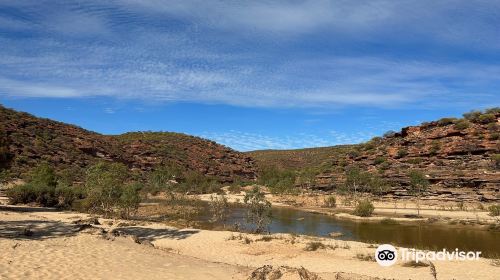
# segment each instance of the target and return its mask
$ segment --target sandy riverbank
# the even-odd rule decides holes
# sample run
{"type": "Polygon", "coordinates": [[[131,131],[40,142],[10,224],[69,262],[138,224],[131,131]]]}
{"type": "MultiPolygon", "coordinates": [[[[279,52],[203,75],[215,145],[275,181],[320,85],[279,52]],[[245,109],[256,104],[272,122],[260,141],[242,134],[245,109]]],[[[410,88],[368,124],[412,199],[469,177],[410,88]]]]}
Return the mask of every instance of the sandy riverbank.
{"type": "MultiPolygon", "coordinates": [[[[89,215],[72,212],[48,212],[41,208],[23,208],[8,206],[0,210],[0,244],[1,250],[0,279],[207,279],[246,279],[255,268],[265,265],[297,267],[303,267],[325,279],[358,279],[376,277],[403,279],[433,279],[428,267],[404,267],[401,263],[388,268],[382,267],[372,260],[364,261],[359,258],[373,255],[375,249],[373,245],[364,243],[279,234],[266,238],[260,235],[245,234],[223,231],[213,231],[193,229],[179,229],[159,223],[148,223],[98,218],[99,225],[85,226],[74,224],[77,220],[87,219],[89,215]],[[313,251],[305,251],[307,244],[313,241],[322,243],[326,247],[313,251]],[[29,228],[32,234],[26,235],[25,228],[29,228]]],[[[490,259],[481,259],[476,261],[449,261],[435,262],[439,279],[495,279],[500,273],[500,267],[492,265],[490,259]]]]}
{"type": "MultiPolygon", "coordinates": [[[[337,201],[337,207],[334,209],[324,207],[324,200],[328,195],[313,195],[309,194],[295,195],[274,195],[266,192],[266,198],[275,206],[283,206],[296,208],[300,208],[300,210],[321,213],[329,215],[334,215],[339,218],[354,220],[371,221],[379,221],[386,218],[390,218],[400,222],[406,222],[425,221],[432,217],[433,222],[478,225],[499,224],[499,218],[490,216],[487,210],[478,208],[479,203],[464,204],[465,209],[458,209],[458,206],[454,203],[435,201],[422,201],[420,207],[420,218],[408,218],[408,216],[417,215],[417,210],[415,201],[411,200],[385,200],[379,199],[373,201],[375,209],[372,217],[359,217],[351,214],[354,207],[343,205],[344,196],[336,195],[337,201]]],[[[243,202],[245,192],[237,194],[225,193],[230,203],[243,202]]],[[[201,200],[210,201],[211,194],[205,194],[196,196],[201,200]]]]}

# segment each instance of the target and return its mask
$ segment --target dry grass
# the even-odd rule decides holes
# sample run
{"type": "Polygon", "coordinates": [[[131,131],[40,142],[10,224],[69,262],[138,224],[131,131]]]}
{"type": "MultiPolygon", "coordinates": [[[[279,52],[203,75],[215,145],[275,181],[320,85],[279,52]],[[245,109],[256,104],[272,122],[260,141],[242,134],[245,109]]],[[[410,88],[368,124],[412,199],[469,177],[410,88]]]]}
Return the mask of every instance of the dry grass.
{"type": "Polygon", "coordinates": [[[323,242],[316,241],[312,241],[307,243],[305,248],[303,249],[306,251],[315,251],[319,249],[330,249],[334,250],[339,247],[336,245],[334,246],[322,243],[323,242]]]}
{"type": "Polygon", "coordinates": [[[374,261],[372,262],[376,261],[376,260],[373,254],[358,253],[357,255],[356,253],[356,258],[363,261],[374,261]]]}
{"type": "Polygon", "coordinates": [[[411,261],[406,262],[401,265],[404,267],[411,267],[415,268],[420,267],[429,267],[430,265],[429,263],[423,262],[416,262],[415,260],[411,260],[411,261]]]}

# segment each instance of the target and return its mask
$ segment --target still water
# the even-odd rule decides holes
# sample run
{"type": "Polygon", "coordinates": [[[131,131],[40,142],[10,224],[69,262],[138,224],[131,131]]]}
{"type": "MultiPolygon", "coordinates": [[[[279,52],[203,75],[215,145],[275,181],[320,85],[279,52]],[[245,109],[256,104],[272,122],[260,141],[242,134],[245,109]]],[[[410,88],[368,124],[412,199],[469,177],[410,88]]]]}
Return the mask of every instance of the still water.
{"type": "MultiPolygon", "coordinates": [[[[357,241],[382,244],[387,243],[405,247],[423,249],[441,250],[445,248],[449,250],[455,250],[455,248],[466,251],[481,251],[483,256],[496,257],[500,256],[500,232],[463,226],[451,226],[422,223],[400,224],[383,224],[379,222],[362,222],[339,219],[331,216],[282,207],[274,207],[272,213],[273,219],[269,229],[270,233],[292,233],[319,236],[327,236],[332,232],[338,232],[343,234],[336,239],[357,241]]],[[[225,225],[231,225],[238,223],[242,225],[246,225],[246,209],[239,207],[231,207],[225,225]]],[[[207,222],[210,218],[208,209],[198,218],[206,229],[214,226],[207,222]]]]}

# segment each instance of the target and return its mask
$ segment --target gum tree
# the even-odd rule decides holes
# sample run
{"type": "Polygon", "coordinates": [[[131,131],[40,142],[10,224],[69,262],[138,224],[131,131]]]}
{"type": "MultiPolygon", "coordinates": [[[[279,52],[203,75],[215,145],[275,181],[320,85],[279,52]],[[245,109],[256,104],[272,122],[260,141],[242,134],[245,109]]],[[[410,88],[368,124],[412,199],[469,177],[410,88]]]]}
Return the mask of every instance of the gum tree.
{"type": "Polygon", "coordinates": [[[420,200],[422,193],[426,191],[429,187],[430,183],[429,181],[421,171],[415,170],[411,170],[408,174],[408,175],[410,179],[410,187],[409,192],[414,196],[415,196],[417,203],[417,216],[419,216],[420,210],[420,200]]]}
{"type": "Polygon", "coordinates": [[[264,231],[268,226],[271,222],[272,216],[271,202],[267,201],[263,192],[261,192],[258,186],[255,186],[252,191],[245,194],[244,201],[245,204],[248,208],[247,217],[247,221],[255,224],[256,226],[255,232],[260,233],[264,231]]]}

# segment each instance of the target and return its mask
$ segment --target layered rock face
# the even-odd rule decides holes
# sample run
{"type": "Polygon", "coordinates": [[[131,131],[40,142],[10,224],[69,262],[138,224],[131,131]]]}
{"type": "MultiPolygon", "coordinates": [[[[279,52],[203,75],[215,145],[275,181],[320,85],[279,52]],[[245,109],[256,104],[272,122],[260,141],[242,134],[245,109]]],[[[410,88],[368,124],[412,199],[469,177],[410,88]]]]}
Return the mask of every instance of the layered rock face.
{"type": "Polygon", "coordinates": [[[46,119],[38,118],[26,113],[18,112],[0,106],[0,160],[0,168],[6,169],[15,176],[21,175],[40,162],[45,161],[55,166],[57,170],[68,169],[83,169],[98,160],[104,160],[123,163],[131,169],[143,174],[165,164],[175,164],[186,170],[196,171],[208,176],[212,176],[223,182],[230,182],[234,180],[252,180],[256,178],[256,171],[253,160],[245,155],[211,141],[200,138],[177,133],[166,133],[138,132],[115,136],[103,135],[83,129],[79,127],[46,119]]]}
{"type": "MultiPolygon", "coordinates": [[[[367,143],[358,146],[358,148],[342,156],[329,159],[332,165],[357,165],[373,173],[377,173],[392,183],[392,189],[388,195],[398,197],[408,196],[407,188],[409,181],[407,174],[409,170],[415,169],[423,172],[431,183],[431,187],[425,196],[432,199],[437,198],[444,200],[500,201],[500,172],[498,155],[500,151],[500,114],[496,113],[495,118],[483,123],[464,120],[442,120],[404,128],[398,133],[390,134],[382,138],[375,138],[367,143]]],[[[332,172],[326,172],[317,176],[323,187],[334,187],[342,183],[343,176],[332,172]]]]}
{"type": "Polygon", "coordinates": [[[310,188],[331,191],[343,186],[345,181],[345,173],[347,169],[356,166],[363,170],[379,176],[387,181],[391,187],[385,196],[399,198],[408,197],[409,170],[418,170],[425,174],[432,185],[424,198],[457,201],[500,201],[500,114],[498,109],[492,109],[490,113],[476,113],[468,119],[459,119],[445,118],[437,121],[404,128],[399,132],[388,133],[383,137],[377,137],[364,144],[293,150],[282,150],[256,151],[247,153],[255,158],[260,168],[273,167],[297,171],[298,176],[312,170],[317,175],[310,188]]]}

